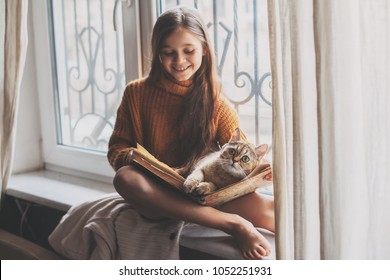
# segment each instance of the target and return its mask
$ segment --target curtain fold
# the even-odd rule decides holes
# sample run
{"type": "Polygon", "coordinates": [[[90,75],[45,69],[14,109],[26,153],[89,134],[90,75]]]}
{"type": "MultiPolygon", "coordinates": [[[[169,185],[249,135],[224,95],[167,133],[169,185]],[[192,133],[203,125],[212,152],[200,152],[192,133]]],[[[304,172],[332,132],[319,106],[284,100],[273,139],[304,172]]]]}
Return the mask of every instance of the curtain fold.
{"type": "Polygon", "coordinates": [[[390,259],[390,223],[390,160],[390,151],[388,147],[390,142],[390,96],[389,92],[390,68],[389,48],[390,44],[390,3],[385,0],[372,1],[368,0],[319,1],[313,0],[268,0],[269,15],[271,59],[273,78],[273,116],[274,174],[277,259],[390,259]]]}
{"type": "Polygon", "coordinates": [[[27,49],[27,14],[28,0],[0,0],[0,6],[1,12],[0,33],[1,37],[0,42],[2,47],[1,58],[0,86],[1,94],[0,99],[1,117],[0,121],[1,125],[0,129],[1,149],[0,167],[1,171],[1,202],[4,197],[3,195],[7,187],[8,180],[12,169],[13,148],[16,128],[16,115],[18,106],[18,102],[20,94],[20,89],[27,49]]]}

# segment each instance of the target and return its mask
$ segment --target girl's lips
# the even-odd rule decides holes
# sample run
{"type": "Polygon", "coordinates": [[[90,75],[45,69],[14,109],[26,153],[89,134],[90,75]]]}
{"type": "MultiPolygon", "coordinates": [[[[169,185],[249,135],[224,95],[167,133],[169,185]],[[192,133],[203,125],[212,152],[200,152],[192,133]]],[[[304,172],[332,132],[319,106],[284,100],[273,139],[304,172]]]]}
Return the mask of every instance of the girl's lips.
{"type": "Polygon", "coordinates": [[[176,72],[177,71],[181,72],[186,70],[192,65],[189,65],[185,67],[179,67],[173,66],[173,68],[176,72]]]}

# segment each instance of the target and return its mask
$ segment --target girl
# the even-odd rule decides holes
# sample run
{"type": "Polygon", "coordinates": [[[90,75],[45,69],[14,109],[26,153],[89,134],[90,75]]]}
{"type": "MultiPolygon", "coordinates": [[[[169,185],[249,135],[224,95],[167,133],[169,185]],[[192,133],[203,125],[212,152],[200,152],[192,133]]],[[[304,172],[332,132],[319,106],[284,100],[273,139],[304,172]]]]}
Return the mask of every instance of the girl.
{"type": "Polygon", "coordinates": [[[244,257],[248,259],[261,259],[270,253],[270,246],[267,240],[256,230],[255,225],[274,232],[273,200],[256,192],[228,203],[218,209],[199,205],[177,192],[160,186],[157,181],[128,164],[129,148],[139,143],[159,159],[171,166],[179,167],[179,172],[185,174],[193,163],[218,143],[222,145],[227,142],[235,128],[239,127],[237,115],[221,97],[221,85],[216,72],[216,64],[206,27],[197,11],[183,7],[179,7],[167,11],[159,17],[153,29],[152,42],[153,57],[148,77],[128,83],[118,111],[114,130],[109,143],[108,160],[116,171],[114,185],[118,193],[136,208],[140,214],[147,218],[156,220],[166,218],[186,221],[221,230],[235,237],[244,257]]]}

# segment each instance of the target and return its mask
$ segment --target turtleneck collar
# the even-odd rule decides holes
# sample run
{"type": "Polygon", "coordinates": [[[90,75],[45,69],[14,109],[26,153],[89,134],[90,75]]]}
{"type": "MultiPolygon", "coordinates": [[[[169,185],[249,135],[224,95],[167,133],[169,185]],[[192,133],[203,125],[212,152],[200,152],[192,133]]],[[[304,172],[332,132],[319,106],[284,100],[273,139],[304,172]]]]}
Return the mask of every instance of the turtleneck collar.
{"type": "Polygon", "coordinates": [[[184,96],[189,90],[193,83],[193,80],[191,79],[184,81],[178,81],[166,73],[165,75],[162,75],[159,79],[153,80],[152,81],[153,84],[167,92],[175,94],[175,95],[179,95],[184,96]]]}

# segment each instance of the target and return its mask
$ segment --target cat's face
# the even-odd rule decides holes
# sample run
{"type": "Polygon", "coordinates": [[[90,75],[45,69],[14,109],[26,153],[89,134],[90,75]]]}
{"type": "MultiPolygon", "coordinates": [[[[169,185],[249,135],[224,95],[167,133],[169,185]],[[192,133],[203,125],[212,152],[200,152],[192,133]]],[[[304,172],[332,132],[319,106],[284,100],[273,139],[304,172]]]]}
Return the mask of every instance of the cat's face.
{"type": "Polygon", "coordinates": [[[231,173],[243,178],[249,174],[259,165],[261,160],[268,151],[268,145],[264,144],[256,147],[251,144],[241,140],[241,134],[240,129],[237,128],[233,133],[228,143],[223,146],[220,153],[220,161],[224,166],[225,170],[231,173]]]}
{"type": "Polygon", "coordinates": [[[221,162],[224,162],[225,168],[230,170],[232,172],[241,173],[243,178],[250,173],[258,166],[262,158],[268,150],[268,145],[262,145],[256,148],[252,145],[248,143],[241,141],[230,141],[222,147],[220,155],[221,162]]]}

